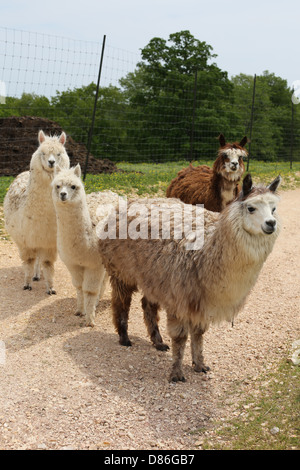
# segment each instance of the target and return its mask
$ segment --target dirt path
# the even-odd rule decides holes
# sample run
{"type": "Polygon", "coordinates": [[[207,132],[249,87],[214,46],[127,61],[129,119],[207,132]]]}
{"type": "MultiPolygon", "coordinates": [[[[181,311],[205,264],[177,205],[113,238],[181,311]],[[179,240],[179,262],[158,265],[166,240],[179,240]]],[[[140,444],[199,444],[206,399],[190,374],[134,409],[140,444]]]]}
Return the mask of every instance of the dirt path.
{"type": "MultiPolygon", "coordinates": [[[[134,343],[132,348],[121,348],[113,328],[110,313],[110,288],[98,308],[95,328],[91,330],[83,325],[83,320],[75,316],[75,294],[68,272],[60,260],[56,265],[55,284],[58,294],[49,298],[45,293],[44,282],[35,283],[32,292],[22,290],[23,274],[15,244],[4,240],[0,241],[0,290],[1,294],[0,339],[5,344],[6,360],[0,367],[0,449],[195,449],[199,448],[199,430],[212,433],[215,419],[227,419],[236,413],[238,398],[244,394],[255,394],[256,377],[268,370],[294,340],[299,339],[300,231],[300,189],[283,193],[279,209],[283,223],[282,232],[243,310],[237,318],[233,329],[229,323],[212,328],[206,333],[204,350],[206,359],[212,370],[207,376],[192,372],[190,351],[188,346],[184,358],[186,383],[169,384],[167,379],[171,363],[171,353],[158,352],[150,345],[143,322],[139,294],[134,299],[130,316],[129,334],[134,343]]],[[[170,344],[166,330],[165,315],[161,312],[161,328],[164,339],[170,344]]]]}

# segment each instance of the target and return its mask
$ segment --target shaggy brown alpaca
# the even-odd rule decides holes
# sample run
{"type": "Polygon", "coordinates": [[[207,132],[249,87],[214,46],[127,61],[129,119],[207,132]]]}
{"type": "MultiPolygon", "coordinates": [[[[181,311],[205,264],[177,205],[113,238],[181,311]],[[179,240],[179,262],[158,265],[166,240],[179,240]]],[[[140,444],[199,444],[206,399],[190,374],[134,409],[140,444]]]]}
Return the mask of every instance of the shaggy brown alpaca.
{"type": "Polygon", "coordinates": [[[276,178],[268,187],[253,187],[251,176],[247,175],[244,179],[242,191],[237,199],[220,213],[214,213],[192,205],[187,205],[178,200],[164,199],[133,201],[124,212],[120,211],[114,217],[116,232],[116,238],[100,238],[98,247],[105,267],[111,277],[113,321],[119,336],[120,345],[130,346],[131,342],[128,336],[128,317],[132,295],[138,288],[143,294],[142,304],[145,322],[152,341],[157,349],[164,350],[168,348],[163,342],[158,329],[158,307],[164,308],[167,314],[168,330],[172,340],[173,365],[170,377],[171,381],[184,381],[182,362],[185,345],[189,332],[191,336],[192,358],[195,372],[199,372],[209,370],[204,364],[202,346],[204,333],[211,324],[222,321],[231,321],[242,307],[266,259],[272,250],[279,231],[276,207],[278,200],[276,190],[280,182],[280,177],[276,178]],[[192,224],[180,239],[175,231],[180,224],[178,216],[188,209],[192,211],[192,224]],[[188,245],[195,233],[194,226],[198,223],[201,212],[204,224],[200,224],[199,234],[204,233],[204,244],[197,248],[188,245]],[[142,237],[129,236],[133,227],[145,228],[142,237]],[[139,217],[134,217],[133,204],[142,205],[143,211],[138,208],[139,217]],[[167,238],[165,220],[170,217],[170,232],[167,238]],[[158,223],[159,227],[158,237],[154,236],[152,228],[158,223]],[[172,201],[172,215],[168,214],[169,206],[162,201],[172,201]],[[159,207],[162,217],[157,213],[159,207]]]}
{"type": "Polygon", "coordinates": [[[248,141],[246,136],[238,143],[226,143],[224,136],[221,133],[219,137],[220,146],[217,159],[215,160],[212,170],[208,165],[203,165],[196,167],[190,165],[179,172],[176,178],[171,181],[166,193],[167,197],[178,198],[182,201],[189,204],[204,204],[205,209],[216,212],[220,212],[231,202],[237,197],[240,189],[238,184],[245,169],[244,167],[243,158],[247,156],[247,152],[244,147],[248,141]]]}

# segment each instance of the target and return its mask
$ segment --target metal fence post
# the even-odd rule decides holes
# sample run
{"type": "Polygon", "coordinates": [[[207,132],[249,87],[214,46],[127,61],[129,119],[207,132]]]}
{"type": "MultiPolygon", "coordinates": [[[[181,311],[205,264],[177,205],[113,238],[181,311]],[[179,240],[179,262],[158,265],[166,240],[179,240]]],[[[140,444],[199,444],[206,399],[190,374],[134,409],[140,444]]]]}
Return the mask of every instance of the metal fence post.
{"type": "Polygon", "coordinates": [[[189,160],[192,161],[193,159],[193,154],[194,136],[195,116],[196,105],[197,91],[197,69],[195,72],[194,86],[193,91],[193,107],[192,122],[192,126],[190,138],[190,145],[189,160]]]}
{"type": "Polygon", "coordinates": [[[95,99],[94,104],[92,118],[91,126],[88,137],[87,152],[85,163],[83,178],[85,181],[87,169],[89,156],[90,152],[91,144],[93,133],[97,103],[99,91],[100,81],[101,76],[102,68],[104,53],[106,39],[106,35],[104,35],[103,38],[102,48],[100,62],[98,76],[96,91],[95,99]]]}
{"type": "Polygon", "coordinates": [[[249,150],[247,162],[247,171],[249,171],[249,167],[251,151],[252,130],[253,121],[254,107],[255,98],[256,80],[256,73],[254,76],[253,86],[252,101],[251,113],[250,124],[250,135],[249,150]]]}
{"type": "Polygon", "coordinates": [[[291,106],[292,106],[291,111],[291,137],[290,154],[290,169],[292,169],[293,156],[294,138],[294,105],[293,100],[291,106]]]}

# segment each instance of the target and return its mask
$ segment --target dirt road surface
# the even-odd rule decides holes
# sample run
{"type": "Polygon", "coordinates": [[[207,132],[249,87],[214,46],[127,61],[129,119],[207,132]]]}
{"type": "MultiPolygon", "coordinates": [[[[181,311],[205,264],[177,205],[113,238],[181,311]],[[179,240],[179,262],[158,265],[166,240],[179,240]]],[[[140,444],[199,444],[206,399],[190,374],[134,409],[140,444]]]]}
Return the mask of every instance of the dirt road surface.
{"type": "MultiPolygon", "coordinates": [[[[184,356],[184,371],[187,383],[170,384],[167,380],[171,364],[171,352],[158,352],[150,344],[143,321],[139,293],[134,298],[130,315],[129,334],[134,346],[130,348],[121,347],[111,321],[109,288],[98,306],[95,329],[86,328],[82,318],[74,316],[76,301],[75,293],[68,271],[60,260],[56,263],[55,284],[57,296],[46,295],[44,281],[34,283],[32,292],[22,290],[23,274],[18,252],[14,243],[4,240],[0,241],[0,347],[0,449],[176,449],[201,449],[201,437],[213,438],[215,423],[239,414],[237,407],[241,398],[251,395],[255,398],[258,377],[266,371],[271,370],[276,362],[286,355],[291,343],[299,338],[300,232],[300,189],[282,192],[278,210],[282,219],[282,231],[243,310],[236,319],[233,328],[229,322],[210,329],[205,335],[204,350],[206,362],[212,369],[207,375],[195,373],[192,369],[189,343],[184,356]]],[[[171,345],[166,329],[165,313],[161,312],[160,326],[164,340],[171,345]]]]}

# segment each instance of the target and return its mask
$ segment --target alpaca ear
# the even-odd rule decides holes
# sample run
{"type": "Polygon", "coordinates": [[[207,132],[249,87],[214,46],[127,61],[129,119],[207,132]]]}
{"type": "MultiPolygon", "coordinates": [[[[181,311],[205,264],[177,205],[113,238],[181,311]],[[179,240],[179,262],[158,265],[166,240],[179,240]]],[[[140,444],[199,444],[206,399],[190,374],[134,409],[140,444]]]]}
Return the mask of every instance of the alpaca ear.
{"type": "Polygon", "coordinates": [[[270,183],[271,184],[267,187],[270,191],[275,192],[280,184],[282,179],[280,175],[279,175],[270,183]]]}
{"type": "Polygon", "coordinates": [[[59,142],[63,145],[65,145],[66,141],[66,136],[65,132],[62,132],[62,133],[59,138],[59,142]]]}
{"type": "Polygon", "coordinates": [[[252,178],[250,173],[248,173],[245,177],[243,181],[243,186],[242,188],[243,196],[247,196],[251,191],[253,185],[252,180],[252,178]]]}
{"type": "Polygon", "coordinates": [[[244,136],[240,142],[239,144],[242,148],[243,147],[249,142],[250,142],[247,137],[248,136],[244,136]]]}
{"type": "Polygon", "coordinates": [[[79,162],[74,169],[74,174],[80,178],[81,176],[81,168],[79,162]]]}
{"type": "Polygon", "coordinates": [[[224,147],[226,145],[226,141],[224,136],[222,133],[218,136],[219,144],[220,142],[220,147],[224,147]]]}
{"type": "Polygon", "coordinates": [[[40,130],[38,134],[38,140],[40,144],[44,142],[46,137],[43,131],[44,130],[40,130]]]}

